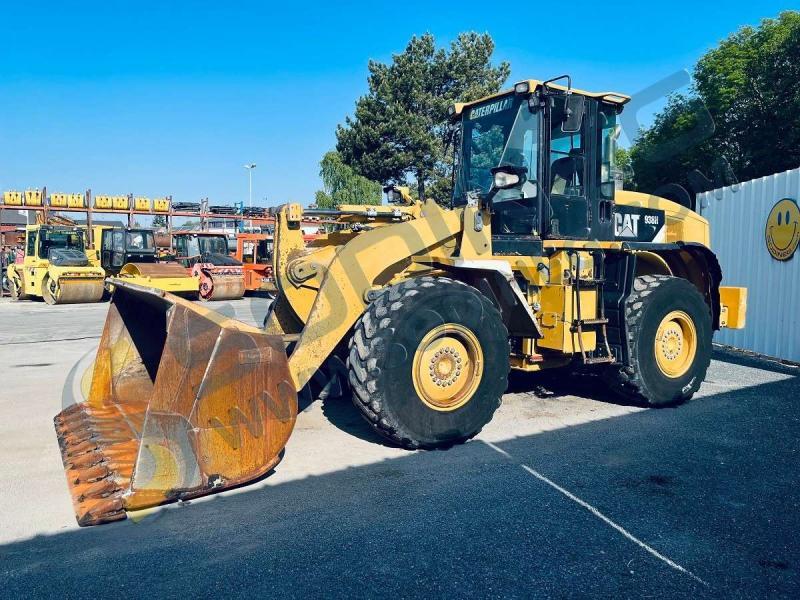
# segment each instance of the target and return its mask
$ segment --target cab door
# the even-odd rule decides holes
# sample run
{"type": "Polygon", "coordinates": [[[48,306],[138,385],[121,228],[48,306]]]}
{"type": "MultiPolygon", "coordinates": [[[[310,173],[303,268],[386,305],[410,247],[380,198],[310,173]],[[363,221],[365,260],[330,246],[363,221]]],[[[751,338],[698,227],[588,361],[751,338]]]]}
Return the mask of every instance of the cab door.
{"type": "Polygon", "coordinates": [[[39,261],[37,254],[39,233],[38,229],[26,231],[26,235],[25,254],[22,267],[20,270],[22,275],[22,284],[23,292],[27,294],[38,294],[36,282],[36,272],[39,261]]]}
{"type": "Polygon", "coordinates": [[[101,267],[107,271],[111,269],[112,251],[112,229],[105,229],[102,231],[101,250],[101,267]]]}
{"type": "MultiPolygon", "coordinates": [[[[568,115],[568,95],[556,94],[548,97],[546,105],[548,127],[546,129],[549,157],[546,161],[546,193],[548,198],[544,222],[547,232],[547,237],[551,239],[589,239],[590,228],[589,207],[587,190],[589,183],[587,173],[588,153],[586,132],[588,119],[584,116],[579,124],[569,124],[568,115]]],[[[583,99],[585,111],[586,99],[580,96],[573,95],[575,99],[583,99]]]]}
{"type": "Polygon", "coordinates": [[[126,261],[126,232],[121,229],[112,230],[111,258],[110,265],[112,272],[119,272],[126,261]]]}

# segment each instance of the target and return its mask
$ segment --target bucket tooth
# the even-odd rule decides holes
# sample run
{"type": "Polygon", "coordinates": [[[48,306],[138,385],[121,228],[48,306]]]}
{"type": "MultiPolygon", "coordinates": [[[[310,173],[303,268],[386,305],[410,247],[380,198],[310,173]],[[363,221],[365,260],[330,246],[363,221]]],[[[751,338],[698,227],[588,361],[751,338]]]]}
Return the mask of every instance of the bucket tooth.
{"type": "Polygon", "coordinates": [[[105,458],[101,452],[94,451],[75,457],[64,456],[65,467],[66,466],[71,469],[80,469],[92,467],[105,462],[105,458]]]}
{"type": "Polygon", "coordinates": [[[111,475],[112,473],[105,465],[98,465],[97,466],[84,469],[78,472],[72,480],[72,485],[75,486],[82,484],[90,484],[101,480],[111,475]]]}
{"type": "Polygon", "coordinates": [[[77,516],[78,524],[84,526],[102,524],[125,519],[126,516],[122,499],[118,496],[111,497],[87,502],[87,506],[83,512],[77,516]]]}
{"type": "Polygon", "coordinates": [[[98,449],[98,445],[90,440],[88,440],[81,443],[76,443],[64,449],[64,455],[70,458],[73,458],[83,454],[96,451],[98,449]]]}
{"type": "Polygon", "coordinates": [[[106,498],[121,491],[121,489],[112,478],[107,478],[88,485],[78,498],[79,502],[83,502],[88,499],[97,499],[106,498]]]}

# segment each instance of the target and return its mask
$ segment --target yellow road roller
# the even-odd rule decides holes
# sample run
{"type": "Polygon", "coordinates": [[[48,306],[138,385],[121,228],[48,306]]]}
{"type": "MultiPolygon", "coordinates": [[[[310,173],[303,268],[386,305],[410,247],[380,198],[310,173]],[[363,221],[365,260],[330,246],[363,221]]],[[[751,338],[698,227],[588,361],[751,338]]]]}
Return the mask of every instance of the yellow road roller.
{"type": "Polygon", "coordinates": [[[105,226],[93,226],[92,246],[87,252],[91,264],[101,267],[109,278],[106,284],[110,292],[113,288],[115,279],[120,279],[125,281],[182,295],[191,299],[196,299],[199,291],[199,278],[193,276],[180,264],[174,261],[159,260],[157,256],[154,231],[146,228],[128,228],[105,226]]]}
{"type": "Polygon", "coordinates": [[[102,269],[91,265],[85,251],[85,231],[81,227],[45,225],[28,225],[26,229],[25,254],[23,264],[10,265],[7,272],[11,295],[14,300],[21,300],[33,297],[41,297],[49,304],[87,303],[101,301],[104,290],[104,273],[102,269]]]}

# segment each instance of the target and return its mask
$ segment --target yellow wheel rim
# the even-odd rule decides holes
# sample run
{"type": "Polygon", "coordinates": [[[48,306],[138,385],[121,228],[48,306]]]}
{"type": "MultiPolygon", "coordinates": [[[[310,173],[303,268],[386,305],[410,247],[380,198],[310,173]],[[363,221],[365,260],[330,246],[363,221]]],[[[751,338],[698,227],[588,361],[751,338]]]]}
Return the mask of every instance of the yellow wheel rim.
{"type": "Polygon", "coordinates": [[[413,360],[413,382],[417,395],[423,403],[434,410],[442,412],[452,411],[465,405],[472,397],[480,384],[483,367],[483,356],[479,341],[472,331],[461,325],[448,323],[434,328],[421,340],[413,360]]]}
{"type": "Polygon", "coordinates": [[[691,366],[695,357],[697,349],[697,336],[695,326],[689,315],[682,311],[672,311],[663,318],[658,328],[654,345],[654,349],[657,365],[664,375],[671,378],[678,378],[687,373],[691,366]]]}

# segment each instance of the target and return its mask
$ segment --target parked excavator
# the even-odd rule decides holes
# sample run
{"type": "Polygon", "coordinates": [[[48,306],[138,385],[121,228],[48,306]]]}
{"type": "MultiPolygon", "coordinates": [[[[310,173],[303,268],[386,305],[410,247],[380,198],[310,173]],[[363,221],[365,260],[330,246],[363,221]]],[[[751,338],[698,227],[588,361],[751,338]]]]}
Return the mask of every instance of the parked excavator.
{"type": "Polygon", "coordinates": [[[172,233],[173,241],[174,257],[195,277],[199,279],[199,296],[202,301],[239,299],[245,295],[245,276],[241,262],[230,256],[227,237],[223,234],[191,231],[180,231],[172,233]]]}
{"type": "Polygon", "coordinates": [[[379,435],[404,448],[446,448],[475,436],[499,407],[510,369],[533,372],[567,365],[596,371],[625,400],[652,407],[673,406],[690,399],[702,383],[711,359],[712,333],[722,327],[744,327],[747,290],[722,285],[722,270],[710,247],[709,222],[687,208],[661,198],[615,189],[614,162],[618,115],[630,98],[620,93],[574,90],[568,77],[548,81],[526,80],[499,94],[450,107],[449,117],[457,135],[453,197],[442,201],[412,199],[405,187],[390,186],[388,206],[343,206],[320,212],[289,203],[276,212],[273,267],[278,292],[262,329],[241,323],[167,293],[122,282],[115,291],[96,359],[88,399],[63,411],[54,419],[78,523],[86,526],[125,518],[126,512],[227,489],[264,476],[277,464],[296,420],[298,392],[339,358],[356,407],[379,435]],[[301,226],[304,216],[338,221],[334,231],[305,245],[301,226]]]}

